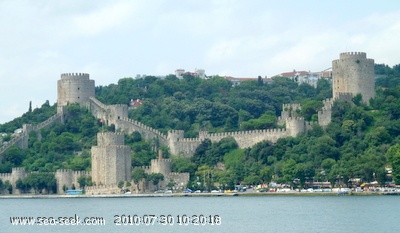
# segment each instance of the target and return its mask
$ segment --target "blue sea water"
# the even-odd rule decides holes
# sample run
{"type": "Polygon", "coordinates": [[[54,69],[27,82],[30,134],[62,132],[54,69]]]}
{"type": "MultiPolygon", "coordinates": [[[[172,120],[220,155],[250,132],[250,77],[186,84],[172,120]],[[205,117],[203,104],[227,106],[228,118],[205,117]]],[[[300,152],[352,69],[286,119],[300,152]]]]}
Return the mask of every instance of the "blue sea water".
{"type": "Polygon", "coordinates": [[[400,232],[400,196],[221,196],[215,197],[143,197],[121,198],[65,198],[31,199],[0,199],[0,232],[53,232],[159,232],[263,232],[279,233],[284,232],[310,233],[319,232],[358,232],[362,233],[375,232],[400,232]],[[37,219],[43,217],[51,217],[55,219],[78,216],[81,220],[85,217],[102,217],[105,221],[105,225],[61,225],[52,221],[53,225],[36,225],[12,225],[9,217],[33,217],[37,219]],[[134,222],[140,217],[154,216],[159,218],[153,224],[149,224],[134,222]],[[169,216],[169,224],[164,225],[159,221],[162,215],[169,216]],[[115,221],[122,220],[129,216],[131,221],[119,221],[120,225],[116,225],[115,221]],[[197,217],[196,221],[192,221],[189,217],[197,217]],[[198,220],[202,216],[202,225],[198,220]],[[122,219],[118,219],[123,215],[126,215],[122,219]],[[214,220],[209,223],[210,217],[214,220]]]}

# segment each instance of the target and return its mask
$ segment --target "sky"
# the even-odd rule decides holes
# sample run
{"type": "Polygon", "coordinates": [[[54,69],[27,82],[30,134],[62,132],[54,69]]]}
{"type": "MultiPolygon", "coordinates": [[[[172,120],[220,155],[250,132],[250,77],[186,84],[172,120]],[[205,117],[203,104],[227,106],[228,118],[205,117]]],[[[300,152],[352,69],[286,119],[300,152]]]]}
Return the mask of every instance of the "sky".
{"type": "Polygon", "coordinates": [[[378,64],[396,65],[400,63],[400,1],[396,0],[338,0],[334,1],[306,0],[289,1],[251,0],[246,1],[238,0],[100,0],[92,1],[70,0],[0,0],[0,124],[8,122],[28,111],[30,100],[33,108],[39,107],[48,100],[53,105],[57,100],[57,83],[62,73],[89,73],[96,86],[106,86],[118,82],[120,78],[142,75],[172,75],[176,69],[194,70],[204,68],[206,75],[242,77],[272,76],[293,70],[320,71],[330,68],[333,60],[338,59],[341,52],[364,52],[378,64]]]}

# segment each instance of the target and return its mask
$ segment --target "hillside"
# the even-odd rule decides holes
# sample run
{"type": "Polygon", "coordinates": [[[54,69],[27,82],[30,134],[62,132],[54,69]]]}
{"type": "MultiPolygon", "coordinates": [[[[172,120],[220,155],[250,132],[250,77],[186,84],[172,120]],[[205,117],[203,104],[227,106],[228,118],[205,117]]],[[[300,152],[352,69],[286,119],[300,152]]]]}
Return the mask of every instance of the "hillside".
{"type": "MultiPolygon", "coordinates": [[[[375,65],[375,73],[381,77],[376,82],[377,95],[369,107],[362,104],[358,95],[354,99],[355,106],[348,103],[336,102],[333,114],[333,122],[325,129],[315,125],[307,134],[292,138],[280,139],[275,145],[265,141],[247,149],[238,149],[236,142],[229,137],[215,144],[207,140],[203,142],[191,159],[182,158],[168,154],[167,148],[162,148],[166,157],[172,156],[174,172],[191,172],[192,181],[189,186],[196,189],[200,189],[218,184],[232,188],[235,183],[256,184],[273,181],[286,183],[313,181],[347,182],[353,178],[360,178],[365,181],[377,180],[382,183],[389,181],[384,167],[394,164],[387,155],[388,149],[393,146],[399,144],[400,122],[400,90],[399,65],[392,68],[384,65],[375,65]]],[[[96,97],[106,104],[130,104],[131,100],[141,100],[141,105],[129,111],[129,117],[164,132],[173,129],[185,130],[185,137],[196,137],[199,131],[220,132],[257,129],[276,128],[282,105],[289,103],[302,103],[302,110],[297,113],[308,121],[315,121],[317,112],[321,108],[323,99],[331,97],[331,86],[328,80],[320,80],[316,89],[304,83],[300,85],[287,78],[275,78],[272,83],[263,83],[259,81],[247,81],[233,87],[230,82],[220,77],[216,77],[206,80],[187,75],[182,80],[170,75],[164,80],[149,76],[143,79],[122,78],[117,84],[96,87],[96,97]]],[[[105,127],[86,110],[76,105],[72,105],[68,107],[66,124],[54,126],[42,132],[42,139],[31,137],[29,149],[22,150],[15,147],[6,152],[4,163],[0,164],[0,173],[9,172],[12,167],[24,167],[29,171],[54,171],[60,168],[66,168],[76,170],[90,170],[90,148],[95,142],[95,134],[100,131],[113,131],[113,126],[105,127]]],[[[126,135],[126,144],[133,148],[132,166],[146,165],[157,155],[152,149],[154,142],[141,140],[140,134],[126,135]]],[[[10,133],[25,123],[37,124],[56,112],[55,107],[45,103],[40,109],[30,110],[21,117],[0,126],[0,132],[10,133]]],[[[3,137],[6,142],[11,135],[3,137]]]]}

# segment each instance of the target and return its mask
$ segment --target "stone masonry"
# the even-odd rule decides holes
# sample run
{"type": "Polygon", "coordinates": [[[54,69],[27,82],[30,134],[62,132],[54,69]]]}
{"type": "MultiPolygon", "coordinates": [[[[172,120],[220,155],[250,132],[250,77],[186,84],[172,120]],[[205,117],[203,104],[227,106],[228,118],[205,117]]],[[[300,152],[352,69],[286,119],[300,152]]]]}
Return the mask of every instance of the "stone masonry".
{"type": "MultiPolygon", "coordinates": [[[[219,133],[211,134],[207,132],[199,132],[199,138],[184,138],[184,132],[179,130],[169,131],[167,135],[132,119],[128,119],[128,109],[126,105],[105,105],[95,98],[95,81],[89,79],[89,74],[81,73],[69,73],[61,74],[61,78],[58,82],[58,102],[57,114],[48,120],[36,126],[25,125],[23,134],[13,139],[6,145],[0,148],[0,163],[2,158],[2,154],[12,145],[18,145],[22,148],[26,148],[29,136],[29,132],[34,131],[38,133],[41,128],[47,127],[55,123],[64,121],[63,110],[68,104],[77,103],[89,109],[95,117],[103,120],[108,125],[114,124],[116,129],[120,133],[99,133],[97,137],[97,146],[92,146],[92,179],[96,186],[87,188],[93,193],[103,189],[100,193],[104,193],[106,189],[113,193],[119,190],[115,187],[119,181],[130,181],[131,165],[131,152],[129,146],[124,146],[124,133],[139,132],[145,140],[158,140],[159,144],[168,146],[172,154],[190,157],[202,141],[207,138],[214,142],[218,141],[226,137],[233,137],[238,143],[240,148],[250,147],[259,142],[266,140],[276,142],[279,138],[296,136],[307,131],[311,124],[304,121],[297,113],[302,107],[297,104],[284,104],[282,114],[278,121],[284,128],[219,133]]],[[[323,108],[318,112],[318,121],[321,126],[325,126],[330,123],[333,103],[338,99],[350,101],[354,95],[360,93],[363,98],[363,102],[368,103],[370,99],[375,97],[374,74],[374,60],[366,58],[366,53],[360,52],[340,53],[340,59],[332,61],[332,65],[333,85],[332,83],[333,98],[325,100],[323,108]]],[[[182,185],[188,178],[188,174],[176,174],[170,172],[171,160],[159,158],[151,161],[151,166],[144,169],[149,173],[162,173],[166,178],[165,183],[174,179],[182,185]]],[[[88,176],[88,172],[78,172],[66,170],[57,170],[56,175],[59,193],[61,193],[60,186],[77,186],[77,178],[82,175],[88,176]]],[[[0,174],[0,179],[12,181],[14,188],[16,179],[26,176],[25,171],[16,167],[11,174],[0,174]]]]}
{"type": "Polygon", "coordinates": [[[362,94],[362,99],[364,103],[369,104],[369,100],[375,97],[374,65],[374,60],[366,57],[366,53],[362,52],[349,52],[340,54],[340,59],[333,60],[332,65],[332,77],[333,99],[338,98],[340,93],[350,93],[354,96],[358,94],[362,94]]]}

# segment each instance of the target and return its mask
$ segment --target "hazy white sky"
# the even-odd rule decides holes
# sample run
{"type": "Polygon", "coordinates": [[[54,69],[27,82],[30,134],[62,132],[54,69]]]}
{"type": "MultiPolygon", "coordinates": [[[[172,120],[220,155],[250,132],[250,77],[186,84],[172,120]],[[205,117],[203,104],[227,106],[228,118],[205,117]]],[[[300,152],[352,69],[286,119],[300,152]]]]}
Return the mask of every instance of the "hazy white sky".
{"type": "Polygon", "coordinates": [[[302,70],[320,71],[330,67],[332,60],[338,59],[341,52],[363,51],[377,63],[384,63],[390,66],[400,64],[400,0],[379,1],[357,0],[315,1],[225,0],[112,0],[83,1],[79,0],[0,0],[0,124],[10,121],[26,112],[32,100],[33,107],[40,106],[48,99],[52,105],[57,100],[57,81],[62,73],[89,73],[97,86],[115,83],[122,77],[134,77],[138,74],[163,75],[172,74],[179,67],[191,72],[198,68],[205,69],[207,75],[227,75],[238,77],[270,76],[295,69],[302,70]]]}

